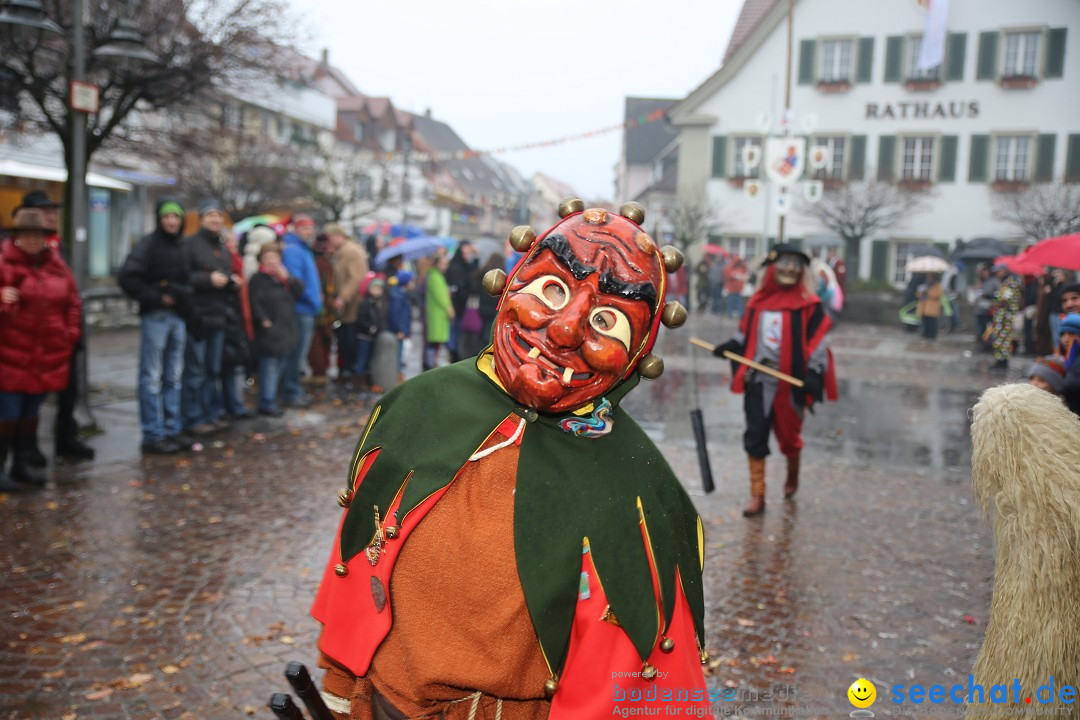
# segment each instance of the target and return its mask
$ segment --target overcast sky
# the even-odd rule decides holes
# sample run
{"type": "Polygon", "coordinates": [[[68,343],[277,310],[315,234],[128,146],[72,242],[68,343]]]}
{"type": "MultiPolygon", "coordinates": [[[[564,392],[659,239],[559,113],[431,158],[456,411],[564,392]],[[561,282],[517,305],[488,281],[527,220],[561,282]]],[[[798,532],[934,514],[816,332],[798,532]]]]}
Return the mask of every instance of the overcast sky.
{"type": "MultiPolygon", "coordinates": [[[[479,150],[540,141],[602,128],[622,122],[625,96],[681,98],[717,69],[743,0],[404,0],[373,2],[366,0],[291,0],[301,18],[302,31],[311,44],[301,50],[316,59],[323,47],[330,48],[330,58],[365,95],[389,96],[397,107],[420,113],[430,107],[435,117],[450,124],[470,147],[479,150]]],[[[611,198],[622,132],[615,132],[554,147],[498,155],[527,176],[538,170],[570,184],[580,193],[591,198],[611,198]]]]}

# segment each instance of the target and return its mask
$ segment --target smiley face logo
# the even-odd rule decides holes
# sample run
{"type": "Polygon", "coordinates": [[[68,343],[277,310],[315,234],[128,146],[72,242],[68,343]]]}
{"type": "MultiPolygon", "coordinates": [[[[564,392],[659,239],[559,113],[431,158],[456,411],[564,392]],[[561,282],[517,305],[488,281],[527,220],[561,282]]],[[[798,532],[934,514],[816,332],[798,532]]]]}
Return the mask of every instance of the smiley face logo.
{"type": "Polygon", "coordinates": [[[867,708],[873,704],[876,699],[876,687],[870,682],[863,678],[858,678],[848,689],[848,697],[851,704],[857,708],[867,708]]]}

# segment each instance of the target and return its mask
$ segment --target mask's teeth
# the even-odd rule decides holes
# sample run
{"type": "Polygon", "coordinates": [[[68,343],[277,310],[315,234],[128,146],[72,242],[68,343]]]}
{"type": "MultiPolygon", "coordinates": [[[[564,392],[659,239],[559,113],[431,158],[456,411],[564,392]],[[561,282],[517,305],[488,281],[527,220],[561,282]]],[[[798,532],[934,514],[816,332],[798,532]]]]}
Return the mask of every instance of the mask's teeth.
{"type": "Polygon", "coordinates": [[[528,353],[528,357],[532,359],[537,359],[540,355],[540,350],[534,346],[528,353]]]}
{"type": "Polygon", "coordinates": [[[566,385],[570,384],[573,373],[572,368],[568,367],[564,369],[562,380],[566,385]]]}

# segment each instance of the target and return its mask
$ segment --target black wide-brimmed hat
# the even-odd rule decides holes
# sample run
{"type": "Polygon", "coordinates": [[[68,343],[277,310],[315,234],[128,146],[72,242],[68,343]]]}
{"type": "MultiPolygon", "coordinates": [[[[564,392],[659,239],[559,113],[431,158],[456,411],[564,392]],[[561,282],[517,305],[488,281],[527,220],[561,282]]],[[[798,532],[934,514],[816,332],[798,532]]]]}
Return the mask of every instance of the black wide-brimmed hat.
{"type": "Polygon", "coordinates": [[[16,210],[27,208],[38,209],[56,209],[62,207],[59,203],[52,201],[44,191],[40,190],[31,190],[24,194],[21,204],[16,210]]]}
{"type": "Polygon", "coordinates": [[[787,254],[792,254],[801,258],[802,262],[806,265],[810,265],[810,257],[795,245],[784,243],[780,243],[771,248],[766,257],[761,264],[762,267],[774,263],[781,256],[787,254]]]}

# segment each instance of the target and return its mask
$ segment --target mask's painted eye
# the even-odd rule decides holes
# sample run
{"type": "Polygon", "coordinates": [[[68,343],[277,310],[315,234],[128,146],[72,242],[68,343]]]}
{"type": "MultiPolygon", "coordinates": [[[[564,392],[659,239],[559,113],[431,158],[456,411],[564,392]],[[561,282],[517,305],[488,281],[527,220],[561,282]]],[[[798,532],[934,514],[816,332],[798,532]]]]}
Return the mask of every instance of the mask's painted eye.
{"type": "Polygon", "coordinates": [[[592,327],[598,332],[606,336],[619,340],[629,352],[631,340],[631,329],[629,321],[625,314],[619,310],[609,307],[600,307],[592,310],[589,320],[592,327]]]}
{"type": "Polygon", "coordinates": [[[560,310],[566,306],[570,298],[570,292],[568,287],[562,279],[552,275],[544,275],[534,280],[520,290],[519,292],[527,293],[536,297],[553,310],[560,310]]]}

